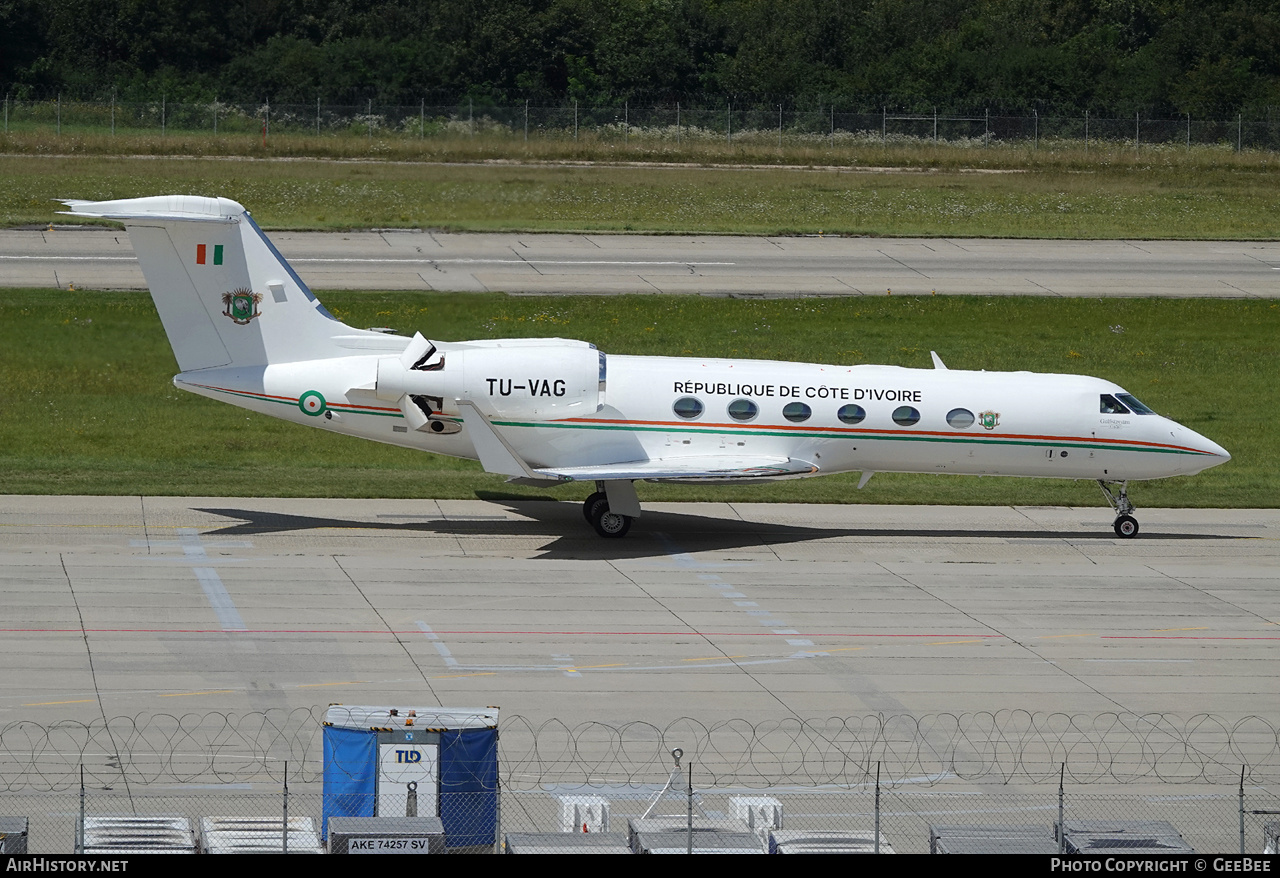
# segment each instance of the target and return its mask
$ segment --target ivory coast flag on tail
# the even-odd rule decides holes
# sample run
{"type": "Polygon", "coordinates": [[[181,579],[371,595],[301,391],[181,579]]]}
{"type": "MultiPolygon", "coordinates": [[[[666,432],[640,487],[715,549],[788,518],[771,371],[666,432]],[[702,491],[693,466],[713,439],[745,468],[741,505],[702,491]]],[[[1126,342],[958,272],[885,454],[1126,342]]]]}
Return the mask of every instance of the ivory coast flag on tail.
{"type": "MultiPolygon", "coordinates": [[[[223,255],[224,245],[219,244],[212,247],[212,265],[223,265],[223,255]]],[[[202,265],[206,264],[208,247],[204,243],[196,245],[196,263],[202,265]]]]}

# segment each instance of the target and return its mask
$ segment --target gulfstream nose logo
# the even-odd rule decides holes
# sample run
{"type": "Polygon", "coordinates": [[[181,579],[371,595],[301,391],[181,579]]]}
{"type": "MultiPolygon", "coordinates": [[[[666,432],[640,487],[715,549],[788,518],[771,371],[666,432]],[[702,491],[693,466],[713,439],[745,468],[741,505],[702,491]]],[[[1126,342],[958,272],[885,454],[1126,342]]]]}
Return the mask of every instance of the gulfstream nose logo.
{"type": "Polygon", "coordinates": [[[396,764],[417,764],[421,762],[422,758],[422,752],[415,750],[395,750],[396,764]]]}

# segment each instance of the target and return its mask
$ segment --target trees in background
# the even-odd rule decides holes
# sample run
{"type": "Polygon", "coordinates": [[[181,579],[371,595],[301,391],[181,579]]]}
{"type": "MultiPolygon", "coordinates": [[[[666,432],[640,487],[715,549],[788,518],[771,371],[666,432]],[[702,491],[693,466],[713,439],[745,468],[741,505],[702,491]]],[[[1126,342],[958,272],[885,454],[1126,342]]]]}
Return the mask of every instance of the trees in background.
{"type": "Polygon", "coordinates": [[[0,90],[17,95],[100,97],[113,91],[123,99],[207,100],[346,103],[565,102],[600,106],[632,102],[839,103],[851,107],[930,110],[935,104],[952,108],[1213,114],[1280,104],[1280,7],[1272,0],[460,0],[357,2],[350,0],[0,0],[0,90]]]}

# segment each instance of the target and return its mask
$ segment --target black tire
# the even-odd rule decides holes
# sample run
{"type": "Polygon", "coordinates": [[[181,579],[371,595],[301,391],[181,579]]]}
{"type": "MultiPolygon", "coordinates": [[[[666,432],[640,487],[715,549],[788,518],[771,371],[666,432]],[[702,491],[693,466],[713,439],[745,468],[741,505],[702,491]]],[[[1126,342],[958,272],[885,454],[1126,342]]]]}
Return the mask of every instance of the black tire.
{"type": "Polygon", "coordinates": [[[1117,536],[1123,538],[1127,539],[1135,537],[1139,531],[1139,525],[1136,519],[1132,516],[1126,514],[1118,516],[1115,520],[1113,528],[1117,536]]]}
{"type": "Polygon", "coordinates": [[[595,507],[597,503],[603,503],[607,505],[607,495],[603,492],[595,492],[588,497],[584,502],[582,510],[585,520],[590,524],[594,525],[596,517],[595,507]]]}
{"type": "Polygon", "coordinates": [[[599,536],[607,538],[621,538],[628,532],[632,522],[632,517],[611,512],[608,506],[607,500],[599,501],[593,505],[593,517],[590,522],[599,536]]]}

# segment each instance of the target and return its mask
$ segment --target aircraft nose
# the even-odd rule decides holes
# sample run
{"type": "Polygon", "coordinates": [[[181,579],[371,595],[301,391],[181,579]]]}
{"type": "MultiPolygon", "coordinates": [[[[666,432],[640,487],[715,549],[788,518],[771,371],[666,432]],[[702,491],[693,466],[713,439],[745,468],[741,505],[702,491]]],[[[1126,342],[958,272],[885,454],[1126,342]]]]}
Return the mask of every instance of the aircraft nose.
{"type": "Polygon", "coordinates": [[[1212,459],[1206,466],[1215,466],[1231,460],[1231,454],[1219,444],[1193,431],[1187,430],[1193,440],[1188,444],[1212,459]]]}
{"type": "Polygon", "coordinates": [[[1206,450],[1219,458],[1219,463],[1225,463],[1231,459],[1231,454],[1225,449],[1211,440],[1205,439],[1206,450]]]}

